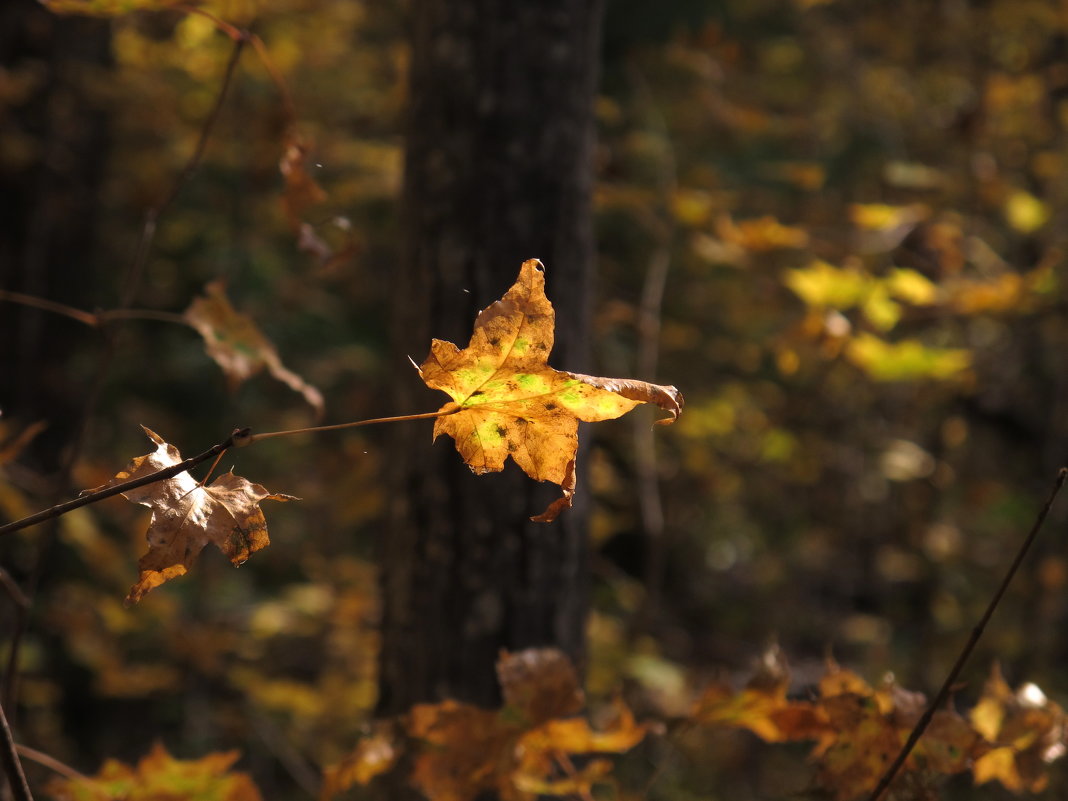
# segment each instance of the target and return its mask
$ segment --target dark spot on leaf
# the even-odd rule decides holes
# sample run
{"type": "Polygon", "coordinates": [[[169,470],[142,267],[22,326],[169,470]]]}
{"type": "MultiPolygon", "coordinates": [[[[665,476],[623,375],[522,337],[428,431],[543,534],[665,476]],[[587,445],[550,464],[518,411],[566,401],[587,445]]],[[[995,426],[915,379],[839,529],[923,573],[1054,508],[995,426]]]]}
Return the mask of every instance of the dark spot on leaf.
{"type": "Polygon", "coordinates": [[[508,434],[508,430],[505,426],[497,425],[496,430],[497,434],[503,438],[508,434]]]}
{"type": "Polygon", "coordinates": [[[552,411],[558,408],[556,404],[551,402],[549,402],[544,405],[544,409],[547,411],[552,411]]]}

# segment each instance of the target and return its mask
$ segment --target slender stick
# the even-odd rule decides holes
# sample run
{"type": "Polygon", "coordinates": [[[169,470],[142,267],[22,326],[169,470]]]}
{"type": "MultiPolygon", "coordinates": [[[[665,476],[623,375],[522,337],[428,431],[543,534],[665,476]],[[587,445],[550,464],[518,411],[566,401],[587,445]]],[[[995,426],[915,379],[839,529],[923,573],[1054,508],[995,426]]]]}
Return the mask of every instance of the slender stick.
{"type": "Polygon", "coordinates": [[[199,15],[209,20],[221,31],[235,41],[246,38],[247,34],[246,32],[226,22],[217,16],[201,8],[183,3],[176,3],[170,7],[191,14],[199,15]]]}
{"type": "Polygon", "coordinates": [[[213,446],[202,453],[171,466],[141,477],[102,489],[86,493],[77,498],[7,524],[0,526],[0,536],[14,532],[43,521],[61,516],[73,510],[133,489],[171,478],[207,460],[218,456],[230,448],[239,448],[260,440],[300,434],[340,430],[377,424],[430,419],[452,415],[463,410],[461,406],[451,404],[436,412],[364,420],[325,426],[288,430],[252,435],[248,429],[237,429],[224,441],[213,446]]]}
{"type": "Polygon", "coordinates": [[[2,706],[0,706],[0,761],[9,784],[14,801],[34,801],[20,762],[12,734],[2,706]]]}
{"type": "Polygon", "coordinates": [[[0,301],[6,301],[55,313],[75,320],[87,326],[96,328],[113,320],[121,320],[138,319],[159,321],[185,325],[190,325],[185,317],[177,313],[147,309],[136,309],[120,308],[92,313],[47,299],[12,291],[0,290],[0,301]]]}
{"type": "Polygon", "coordinates": [[[0,290],[0,301],[7,301],[47,311],[68,317],[91,327],[96,327],[100,324],[97,315],[50,300],[12,291],[0,290]]]}
{"type": "MultiPolygon", "coordinates": [[[[457,405],[437,412],[369,419],[346,423],[257,434],[252,435],[249,439],[250,443],[266,439],[301,434],[322,432],[339,430],[377,424],[430,419],[448,416],[462,411],[462,407],[457,405]]],[[[1,528],[0,533],[4,533],[1,528]]]]}
{"type": "Polygon", "coordinates": [[[141,234],[133,260],[124,281],[125,290],[122,307],[128,307],[133,301],[140,286],[143,271],[157,228],[158,220],[170,206],[198,169],[212,131],[216,123],[241,54],[248,39],[247,35],[241,35],[234,43],[215,102],[202,126],[198,140],[193,152],[168,193],[162,201],[146,211],[141,234]]]}
{"type": "MultiPolygon", "coordinates": [[[[167,210],[198,168],[217,120],[246,40],[244,36],[236,40],[214,104],[203,124],[194,150],[163,200],[145,213],[143,226],[134,257],[125,273],[121,290],[119,308],[112,316],[132,306],[141,285],[145,268],[161,215],[167,210]]],[[[101,325],[102,319],[94,315],[93,325],[103,332],[103,343],[92,384],[84,399],[75,432],[62,461],[57,487],[67,487],[74,464],[83,447],[118,349],[117,339],[107,327],[101,325]]],[[[18,659],[23,637],[28,627],[29,608],[18,607],[16,614],[16,626],[9,643],[7,663],[0,694],[11,709],[15,709],[18,675],[18,659]]],[[[54,528],[39,540],[34,567],[31,572],[26,595],[32,602],[46,559],[46,554],[54,540],[54,528]]],[[[65,512],[85,504],[79,501],[60,505],[28,519],[0,527],[0,535],[44,520],[57,517],[65,512]]],[[[70,315],[71,309],[54,304],[50,310],[70,315]]]]}
{"type": "Polygon", "coordinates": [[[55,518],[81,507],[136,488],[167,479],[180,474],[230,448],[235,446],[235,437],[241,439],[241,431],[234,433],[223,442],[213,446],[205,452],[174,465],[139,478],[87,493],[73,500],[56,505],[50,508],[0,527],[0,535],[9,534],[48,519],[55,518]]]}
{"type": "Polygon", "coordinates": [[[248,37],[261,62],[279,93],[288,121],[292,124],[297,118],[296,108],[292,96],[284,79],[271,59],[266,45],[258,35],[249,33],[248,37]]]}
{"type": "Polygon", "coordinates": [[[17,583],[3,567],[0,567],[0,584],[16,607],[22,610],[28,610],[31,604],[29,597],[21,590],[17,583]]]}
{"type": "Polygon", "coordinates": [[[22,757],[50,769],[66,778],[74,780],[91,780],[89,777],[48,754],[21,744],[15,744],[15,750],[22,757]]]}
{"type": "Polygon", "coordinates": [[[1058,472],[1053,488],[1038,515],[1030,531],[980,620],[972,630],[970,637],[945,680],[941,688],[913,729],[901,751],[882,777],[867,801],[877,801],[888,788],[929,725],[936,711],[943,705],[965,664],[982,635],[984,630],[1040,530],[1057,495],[1068,477],[1068,468],[1062,467],[1058,472]]]}
{"type": "Polygon", "coordinates": [[[179,324],[188,326],[189,322],[183,315],[171,312],[147,309],[123,309],[105,310],[97,313],[96,317],[102,322],[109,322],[113,320],[125,320],[132,319],[151,320],[179,324]]]}

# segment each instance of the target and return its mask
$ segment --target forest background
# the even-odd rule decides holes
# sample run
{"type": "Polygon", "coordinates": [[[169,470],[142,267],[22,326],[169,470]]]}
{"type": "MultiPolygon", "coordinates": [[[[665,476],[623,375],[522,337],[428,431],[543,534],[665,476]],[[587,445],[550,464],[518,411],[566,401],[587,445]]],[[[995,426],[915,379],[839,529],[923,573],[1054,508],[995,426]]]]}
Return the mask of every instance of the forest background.
{"type": "MultiPolygon", "coordinates": [[[[649,444],[649,415],[597,426],[589,456],[592,606],[583,671],[593,705],[622,690],[639,714],[683,715],[705,681],[744,676],[773,639],[789,657],[798,688],[818,681],[827,654],[874,682],[890,671],[904,687],[934,693],[1013,555],[1068,447],[1068,326],[1062,293],[1068,198],[1068,17],[1058,2],[679,2],[666,6],[617,0],[605,12],[594,162],[598,257],[591,346],[597,372],[676,384],[687,396],[686,414],[649,444]]],[[[396,452],[382,430],[270,442],[240,454],[240,472],[303,501],[270,510],[272,546],[239,572],[207,552],[193,572],[126,609],[122,602],[144,548],[144,513],[118,499],[63,517],[44,551],[34,529],[0,542],[0,564],[34,600],[17,667],[4,675],[20,740],[89,773],[107,756],[135,762],[154,738],[185,758],[234,747],[269,798],[299,797],[318,785],[318,770],[349,753],[376,706],[380,607],[376,575],[390,464],[427,455],[396,452]]],[[[389,299],[405,230],[398,214],[409,54],[404,4],[282,0],[219,0],[204,7],[260,36],[295,106],[299,143],[276,83],[248,49],[237,64],[198,168],[160,219],[135,307],[178,315],[215,279],[273,342],[286,366],[323,393],[329,422],[430,411],[442,401],[428,390],[420,408],[388,408],[386,387],[418,376],[389,350],[389,299]],[[322,190],[293,175],[297,163],[322,190]]],[[[89,311],[119,307],[145,213],[166,198],[191,157],[225,75],[234,44],[204,15],[143,11],[108,19],[55,16],[27,0],[0,9],[0,287],[89,311]],[[55,264],[36,273],[25,269],[46,245],[55,264]]],[[[129,319],[101,334],[64,315],[6,302],[0,308],[0,515],[11,520],[47,505],[110,339],[117,348],[70,476],[71,488],[100,486],[145,446],[141,422],[192,454],[238,424],[265,431],[315,424],[312,405],[265,374],[236,385],[209,361],[194,330],[164,319],[129,319]]],[[[1054,699],[1065,699],[1068,562],[1056,540],[1067,513],[1054,509],[1050,536],[1039,543],[978,649],[959,696],[974,702],[995,659],[1011,684],[1035,681],[1054,699]]],[[[655,797],[773,798],[804,784],[804,748],[769,749],[746,733],[714,731],[637,749],[620,774],[655,797]]],[[[5,655],[23,619],[13,599],[0,609],[5,655]]],[[[516,253],[505,275],[539,253],[516,253]]]]}

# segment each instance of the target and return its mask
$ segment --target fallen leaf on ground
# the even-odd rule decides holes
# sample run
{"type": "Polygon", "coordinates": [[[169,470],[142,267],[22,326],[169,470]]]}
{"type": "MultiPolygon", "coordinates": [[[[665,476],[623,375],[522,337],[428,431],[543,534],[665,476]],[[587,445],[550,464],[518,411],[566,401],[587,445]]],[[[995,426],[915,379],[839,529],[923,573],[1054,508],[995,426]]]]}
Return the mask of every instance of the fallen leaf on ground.
{"type": "Polygon", "coordinates": [[[321,801],[325,801],[356,784],[365,785],[380,773],[397,765],[410,764],[409,782],[431,801],[472,801],[488,793],[505,801],[534,801],[537,795],[590,797],[594,784],[610,783],[611,763],[603,759],[587,760],[587,755],[622,753],[637,745],[648,733],[649,725],[637,723],[627,705],[617,698],[611,710],[611,721],[596,729],[583,717],[571,716],[581,710],[582,696],[572,664],[560,650],[544,648],[502,654],[496,666],[506,701],[503,709],[486,709],[449,699],[437,704],[416,704],[395,724],[383,721],[377,732],[362,740],[342,762],[325,770],[321,801]],[[584,764],[577,770],[571,757],[579,757],[584,764]]]}
{"type": "Polygon", "coordinates": [[[584,706],[585,698],[572,663],[564,653],[554,648],[532,648],[512,653],[503,650],[495,666],[506,706],[522,717],[524,724],[534,726],[556,718],[577,714],[584,706]]]}
{"type": "Polygon", "coordinates": [[[560,484],[564,495],[532,520],[549,522],[570,505],[575,489],[575,461],[578,445],[578,423],[617,418],[641,403],[654,403],[671,415],[658,423],[671,423],[678,417],[684,403],[681,393],[674,386],[661,386],[631,379],[609,379],[555,370],[546,363],[554,342],[555,311],[545,295],[544,267],[537,259],[524,261],[517,281],[500,300],[487,307],[478,315],[468,347],[462,350],[450,342],[434,339],[430,354],[418,369],[427,386],[444,391],[454,399],[439,410],[452,413],[435,420],[434,438],[446,433],[455,440],[456,448],[474,473],[501,472],[509,455],[532,479],[560,484]]]}
{"type": "Polygon", "coordinates": [[[46,793],[56,801],[263,801],[260,792],[246,773],[229,771],[239,755],[236,751],[212,753],[198,760],[177,760],[158,742],[134,767],[113,759],[107,760],[96,775],[77,778],[53,779],[45,788],[46,793]]]}
{"type": "Polygon", "coordinates": [[[320,801],[328,801],[336,795],[357,784],[362,786],[368,784],[371,780],[393,768],[401,752],[398,735],[390,721],[378,721],[369,735],[360,740],[355,749],[340,762],[324,769],[323,783],[319,796],[320,801]]]}
{"type": "Polygon", "coordinates": [[[971,725],[994,747],[974,761],[973,774],[976,785],[996,779],[1013,792],[1041,792],[1049,782],[1048,765],[1065,754],[1065,743],[1068,738],[1068,719],[1060,706],[1047,698],[1037,685],[1028,683],[1013,692],[1003,678],[999,667],[995,664],[985,685],[982,695],[970,715],[971,725]]]}
{"type": "MultiPolygon", "coordinates": [[[[152,515],[146,536],[150,549],[139,561],[140,577],[127,596],[126,603],[136,603],[149,591],[171,579],[185,574],[206,544],[213,542],[234,565],[241,565],[254,553],[269,544],[266,522],[259,505],[263,500],[297,500],[293,496],[271,493],[262,486],[228,472],[207,486],[202,486],[186,471],[173,477],[124,492],[123,496],[132,502],[152,508],[152,515]]],[[[95,489],[104,489],[183,462],[179,451],[148,428],[142,427],[146,434],[158,447],[154,452],[134,459],[110,481],[95,489]]]]}

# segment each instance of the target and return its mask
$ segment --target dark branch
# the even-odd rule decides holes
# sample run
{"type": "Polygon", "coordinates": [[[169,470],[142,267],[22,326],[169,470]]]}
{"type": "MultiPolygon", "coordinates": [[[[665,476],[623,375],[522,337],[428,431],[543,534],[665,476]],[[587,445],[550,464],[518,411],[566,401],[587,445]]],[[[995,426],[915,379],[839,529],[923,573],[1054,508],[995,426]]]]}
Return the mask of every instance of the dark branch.
{"type": "Polygon", "coordinates": [[[81,507],[136,488],[171,478],[199,464],[220,454],[235,445],[235,438],[247,434],[247,430],[243,429],[235,432],[223,442],[198,455],[185,460],[177,464],[142,477],[84,494],[78,498],[58,505],[0,527],[0,535],[9,534],[43,521],[60,516],[81,507]]]}
{"type": "Polygon", "coordinates": [[[1062,467],[1059,471],[1053,487],[1030,531],[980,620],[972,630],[970,637],[946,678],[940,690],[917,723],[901,751],[882,777],[870,796],[868,801],[877,801],[888,788],[929,725],[935,713],[945,703],[967,660],[973,651],[1028,551],[1036,538],[1048,514],[1057,495],[1068,477],[1068,468],[1062,467]]]}
{"type": "Polygon", "coordinates": [[[12,733],[2,707],[0,705],[0,761],[9,784],[14,801],[33,801],[33,797],[28,784],[17,753],[12,733]]]}

